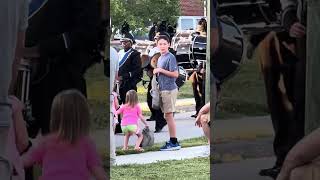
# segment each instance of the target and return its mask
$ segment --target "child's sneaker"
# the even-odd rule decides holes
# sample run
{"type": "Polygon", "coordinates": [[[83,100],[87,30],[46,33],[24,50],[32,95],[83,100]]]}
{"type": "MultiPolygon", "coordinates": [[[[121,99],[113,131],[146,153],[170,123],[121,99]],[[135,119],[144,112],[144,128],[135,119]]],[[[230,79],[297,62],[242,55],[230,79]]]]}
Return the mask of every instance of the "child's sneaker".
{"type": "Polygon", "coordinates": [[[176,143],[175,144],[170,141],[169,141],[167,142],[166,143],[166,144],[160,148],[160,151],[172,151],[181,149],[181,147],[179,143],[178,142],[176,143]]]}

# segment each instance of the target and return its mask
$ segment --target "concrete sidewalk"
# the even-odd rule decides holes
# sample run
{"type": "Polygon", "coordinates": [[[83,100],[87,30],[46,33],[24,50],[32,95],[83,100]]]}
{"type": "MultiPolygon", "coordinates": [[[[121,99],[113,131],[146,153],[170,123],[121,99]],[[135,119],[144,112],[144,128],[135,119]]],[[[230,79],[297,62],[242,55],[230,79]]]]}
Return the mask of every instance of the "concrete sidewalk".
{"type": "Polygon", "coordinates": [[[273,158],[260,158],[258,159],[252,159],[241,161],[228,163],[218,164],[214,164],[212,165],[213,169],[211,169],[211,175],[213,178],[213,180],[272,180],[272,178],[268,177],[263,177],[258,174],[261,169],[269,168],[273,166],[274,164],[275,159],[273,158]]]}
{"type": "Polygon", "coordinates": [[[162,151],[148,152],[144,153],[127,155],[117,156],[116,159],[116,165],[120,165],[139,164],[144,164],[155,163],[159,161],[172,160],[176,160],[191,159],[199,157],[208,157],[210,153],[210,151],[209,146],[197,146],[195,147],[183,148],[179,150],[175,151],[162,151]]]}

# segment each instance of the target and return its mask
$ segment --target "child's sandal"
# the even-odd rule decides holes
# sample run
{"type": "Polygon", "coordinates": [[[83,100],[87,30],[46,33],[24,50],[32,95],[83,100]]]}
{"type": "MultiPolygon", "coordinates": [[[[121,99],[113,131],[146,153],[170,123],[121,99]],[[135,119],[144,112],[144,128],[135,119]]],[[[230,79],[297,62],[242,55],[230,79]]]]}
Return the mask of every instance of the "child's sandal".
{"type": "Polygon", "coordinates": [[[123,151],[126,151],[130,148],[122,148],[123,151]]]}
{"type": "Polygon", "coordinates": [[[139,147],[140,148],[135,149],[136,152],[144,152],[144,149],[139,147]]]}

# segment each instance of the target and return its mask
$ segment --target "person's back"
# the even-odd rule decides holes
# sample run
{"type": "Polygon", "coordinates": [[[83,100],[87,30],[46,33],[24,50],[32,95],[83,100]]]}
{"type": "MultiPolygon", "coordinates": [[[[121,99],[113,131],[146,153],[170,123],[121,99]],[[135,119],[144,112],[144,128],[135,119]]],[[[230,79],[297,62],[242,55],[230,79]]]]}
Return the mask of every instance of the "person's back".
{"type": "Polygon", "coordinates": [[[93,141],[89,137],[85,137],[79,138],[75,144],[71,144],[58,138],[55,134],[51,134],[44,138],[42,142],[38,146],[30,155],[31,160],[42,166],[42,176],[38,179],[55,180],[57,179],[62,180],[76,179],[79,180],[88,180],[90,177],[90,173],[89,169],[93,167],[101,165],[99,158],[96,153],[96,149],[93,141]]]}
{"type": "Polygon", "coordinates": [[[83,94],[77,90],[66,90],[59,93],[53,100],[51,111],[51,121],[50,128],[51,132],[48,136],[44,137],[43,141],[29,152],[24,158],[24,164],[25,168],[39,163],[42,167],[42,175],[40,179],[51,180],[57,179],[62,180],[76,179],[79,180],[89,180],[91,174],[100,180],[105,180],[106,176],[104,170],[94,143],[88,138],[90,129],[90,113],[88,104],[83,94]]]}
{"type": "Polygon", "coordinates": [[[138,124],[139,115],[141,114],[141,109],[139,105],[138,104],[133,107],[127,104],[121,106],[118,112],[123,114],[121,125],[127,125],[138,124]]]}

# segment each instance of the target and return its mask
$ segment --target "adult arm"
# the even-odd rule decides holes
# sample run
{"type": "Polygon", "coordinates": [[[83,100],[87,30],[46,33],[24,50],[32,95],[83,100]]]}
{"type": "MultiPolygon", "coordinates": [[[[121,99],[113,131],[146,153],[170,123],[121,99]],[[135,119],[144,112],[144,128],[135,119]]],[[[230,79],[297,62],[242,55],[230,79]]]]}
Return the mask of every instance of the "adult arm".
{"type": "Polygon", "coordinates": [[[289,178],[290,174],[294,168],[301,166],[305,164],[309,163],[314,160],[318,157],[320,156],[320,138],[319,140],[320,134],[320,128],[318,128],[310,134],[297,143],[289,152],[285,160],[278,178],[277,180],[286,180],[289,178]]]}

